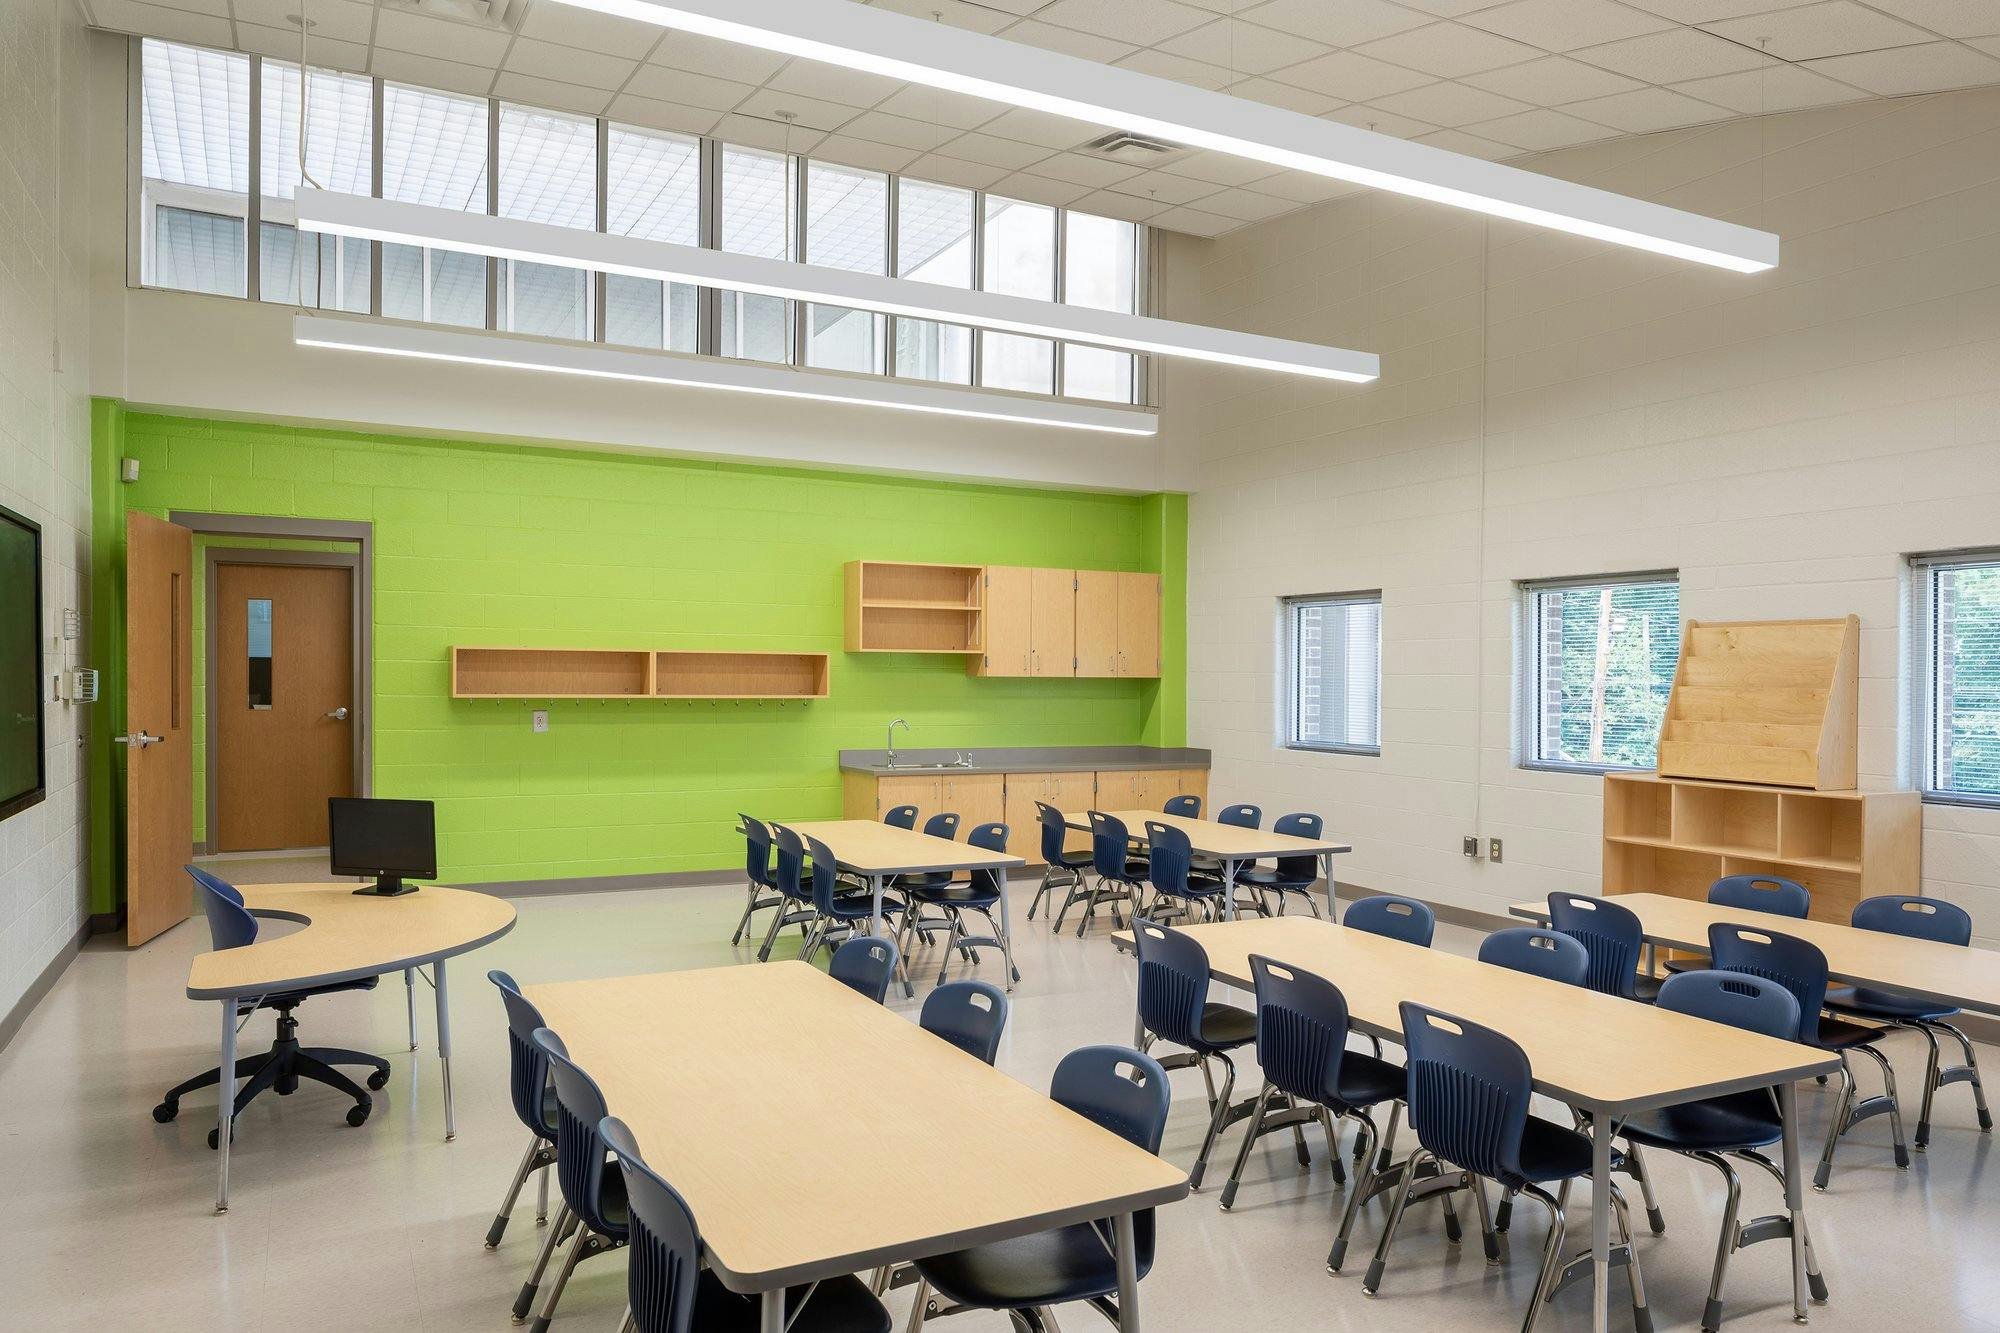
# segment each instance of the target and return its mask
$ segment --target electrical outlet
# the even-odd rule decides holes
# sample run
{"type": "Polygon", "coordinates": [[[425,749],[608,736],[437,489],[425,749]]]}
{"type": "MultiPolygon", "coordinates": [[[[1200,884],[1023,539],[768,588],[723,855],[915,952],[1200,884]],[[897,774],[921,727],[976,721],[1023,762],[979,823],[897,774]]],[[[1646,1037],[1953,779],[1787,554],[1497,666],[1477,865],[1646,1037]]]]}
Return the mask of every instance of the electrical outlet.
{"type": "Polygon", "coordinates": [[[1503,862],[1503,844],[1501,838],[1495,837],[1488,840],[1488,860],[1496,865],[1503,862]]]}
{"type": "Polygon", "coordinates": [[[534,710],[531,715],[531,728],[533,733],[541,734],[549,732],[549,714],[547,710],[534,710]]]}
{"type": "Polygon", "coordinates": [[[1466,858],[1477,860],[1479,856],[1479,843],[1476,835],[1466,835],[1462,840],[1462,853],[1466,858]]]}

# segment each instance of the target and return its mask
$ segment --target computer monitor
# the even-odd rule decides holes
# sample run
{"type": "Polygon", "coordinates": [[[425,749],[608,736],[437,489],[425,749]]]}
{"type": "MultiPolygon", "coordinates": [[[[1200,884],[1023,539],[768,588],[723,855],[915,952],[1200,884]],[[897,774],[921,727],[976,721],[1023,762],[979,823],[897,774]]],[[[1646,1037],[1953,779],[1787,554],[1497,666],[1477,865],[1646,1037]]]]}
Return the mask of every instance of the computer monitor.
{"type": "Polygon", "coordinates": [[[403,883],[404,877],[431,879],[437,875],[434,805],[431,801],[363,798],[329,798],[330,866],[335,875],[375,876],[375,885],[355,892],[389,897],[416,891],[416,886],[403,883]]]}

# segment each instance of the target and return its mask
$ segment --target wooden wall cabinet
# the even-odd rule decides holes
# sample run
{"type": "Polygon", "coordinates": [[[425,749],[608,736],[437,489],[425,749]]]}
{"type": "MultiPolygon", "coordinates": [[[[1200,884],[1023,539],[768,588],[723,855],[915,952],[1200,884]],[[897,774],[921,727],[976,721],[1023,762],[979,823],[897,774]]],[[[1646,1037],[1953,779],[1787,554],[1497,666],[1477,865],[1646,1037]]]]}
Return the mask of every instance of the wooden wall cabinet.
{"type": "Polygon", "coordinates": [[[826,653],[738,652],[456,646],[451,650],[452,697],[466,699],[604,699],[627,698],[692,699],[808,699],[828,697],[830,663],[826,653]]]}
{"type": "Polygon", "coordinates": [[[978,676],[1021,677],[1071,677],[1075,675],[1076,570],[1067,569],[991,566],[986,569],[985,594],[986,649],[971,662],[968,673],[978,676]]]}
{"type": "Polygon", "coordinates": [[[1160,673],[1160,579],[1158,574],[1078,570],[1076,585],[1075,639],[1076,673],[1079,677],[1158,677],[1160,673]]]}
{"type": "Polygon", "coordinates": [[[984,567],[856,560],[845,566],[846,601],[845,646],[849,652],[981,653],[984,645],[984,567]]]}
{"type": "Polygon", "coordinates": [[[1167,800],[1179,795],[1192,795],[1201,799],[1206,813],[1208,769],[1155,769],[1154,770],[1100,771],[1097,775],[1096,808],[1107,810],[1160,810],[1167,800]]]}

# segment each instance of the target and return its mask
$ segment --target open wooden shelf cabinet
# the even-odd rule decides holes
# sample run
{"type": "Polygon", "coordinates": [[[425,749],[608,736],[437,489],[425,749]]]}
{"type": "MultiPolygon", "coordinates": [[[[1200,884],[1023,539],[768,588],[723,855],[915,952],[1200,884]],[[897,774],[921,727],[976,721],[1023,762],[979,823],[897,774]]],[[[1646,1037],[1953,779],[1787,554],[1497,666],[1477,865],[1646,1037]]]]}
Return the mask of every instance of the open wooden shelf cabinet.
{"type": "Polygon", "coordinates": [[[1667,776],[1769,784],[1826,790],[1853,789],[1857,774],[1858,617],[1836,619],[1750,622],[1688,622],[1658,748],[1658,771],[1667,776]]]}
{"type": "Polygon", "coordinates": [[[501,646],[454,646],[452,653],[452,697],[463,699],[811,699],[828,697],[830,655],[823,653],[614,649],[555,649],[501,646]]]}

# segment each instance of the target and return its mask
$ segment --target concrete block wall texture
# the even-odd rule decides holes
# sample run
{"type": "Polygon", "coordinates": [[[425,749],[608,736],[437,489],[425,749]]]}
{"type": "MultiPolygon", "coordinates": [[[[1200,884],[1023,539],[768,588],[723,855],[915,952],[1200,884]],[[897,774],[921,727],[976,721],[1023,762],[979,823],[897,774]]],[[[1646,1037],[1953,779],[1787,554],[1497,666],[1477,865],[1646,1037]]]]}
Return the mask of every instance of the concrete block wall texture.
{"type": "Polygon", "coordinates": [[[142,464],[138,483],[115,486],[114,509],[218,511],[370,521],[374,526],[374,792],[439,800],[441,876],[468,882],[716,869],[739,861],[738,812],[797,819],[839,815],[838,749],[877,746],[889,719],[907,717],[913,745],[958,746],[1179,742],[1179,660],[1170,647],[1163,680],[973,680],[962,656],[844,654],[842,564],[856,557],[1159,570],[1178,596],[1182,526],[1177,498],[1002,488],[441,441],[122,412],[101,404],[100,427],[142,464]],[[456,701],[449,697],[449,647],[477,644],[829,651],[832,697],[809,703],[678,701],[456,701]],[[529,712],[550,708],[551,731],[532,734],[529,712]]]}
{"type": "MultiPolygon", "coordinates": [[[[0,504],[42,525],[45,660],[51,673],[65,665],[89,665],[91,637],[67,642],[51,653],[66,608],[84,614],[89,625],[90,459],[88,261],[82,242],[87,199],[83,161],[89,110],[82,97],[85,30],[77,7],[62,0],[10,0],[0,11],[0,122],[0,391],[0,504]]],[[[87,785],[85,777],[87,706],[45,703],[48,798],[0,823],[0,1015],[6,1014],[84,929],[87,912],[87,785]]]]}
{"type": "MultiPolygon", "coordinates": [[[[1358,195],[1208,242],[1171,238],[1165,256],[1161,315],[1379,351],[1383,379],[1362,389],[1164,369],[1164,421],[1193,485],[1188,528],[1190,741],[1214,749],[1216,797],[1319,810],[1356,845],[1342,878],[1491,913],[1554,888],[1594,891],[1600,883],[1601,780],[1518,767],[1514,718],[1519,579],[1678,568],[1684,617],[1708,620],[1859,615],[1863,624],[1860,759],[1863,786],[1909,786],[1906,557],[1913,552],[2000,544],[2000,88],[1842,106],[1606,142],[1536,157],[1532,169],[1777,231],[1783,263],[1765,275],[1740,276],[1379,195],[1358,195]],[[1277,600],[1285,594],[1383,590],[1383,745],[1379,759],[1299,753],[1278,746],[1277,600]],[[1461,835],[1504,838],[1503,865],[1466,861],[1461,835]]],[[[1926,806],[1922,891],[1964,903],[1984,944],[2000,942],[2000,811],[1926,806]]]]}

